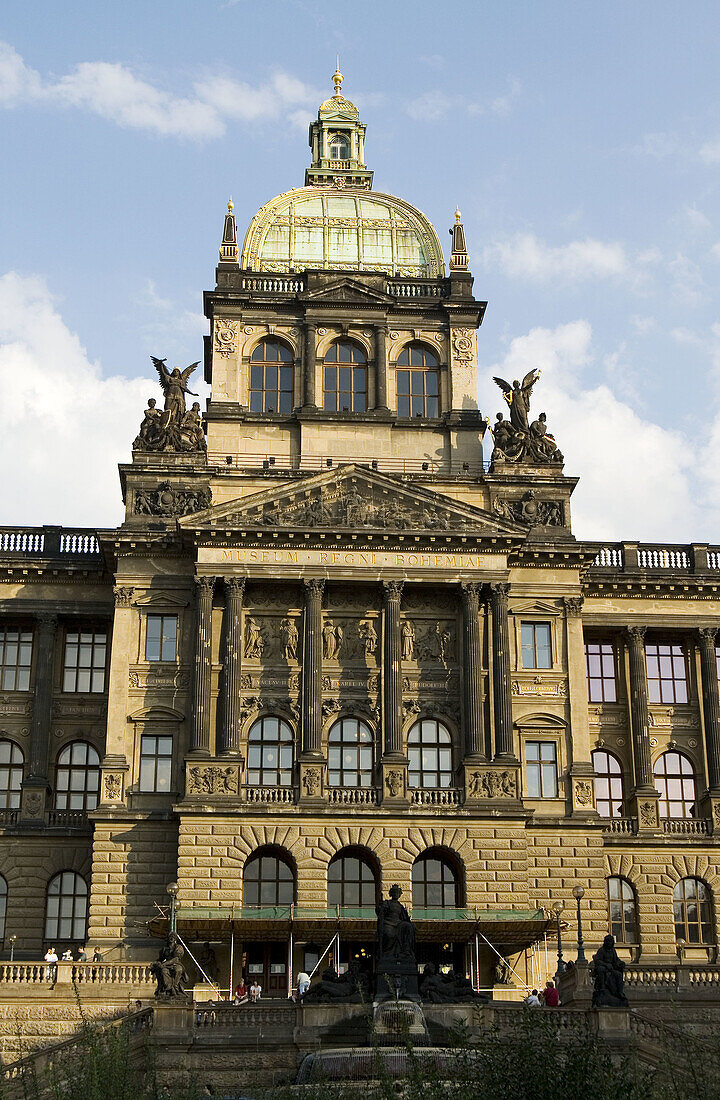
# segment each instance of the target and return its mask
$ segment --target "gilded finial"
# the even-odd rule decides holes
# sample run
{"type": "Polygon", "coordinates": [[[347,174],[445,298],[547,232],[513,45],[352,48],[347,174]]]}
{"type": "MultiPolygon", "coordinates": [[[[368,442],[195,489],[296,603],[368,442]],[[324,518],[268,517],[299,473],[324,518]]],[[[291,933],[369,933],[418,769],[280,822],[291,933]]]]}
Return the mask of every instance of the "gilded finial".
{"type": "Polygon", "coordinates": [[[461,221],[461,213],[459,209],[460,208],[456,208],[455,215],[455,221],[458,225],[461,221]]]}
{"type": "Polygon", "coordinates": [[[232,213],[234,208],[234,204],[231,196],[228,202],[227,207],[228,213],[232,213]]]}
{"type": "Polygon", "coordinates": [[[340,97],[341,95],[341,88],[344,77],[339,68],[339,55],[337,55],[336,66],[336,70],[332,78],[335,88],[335,96],[340,97]]]}

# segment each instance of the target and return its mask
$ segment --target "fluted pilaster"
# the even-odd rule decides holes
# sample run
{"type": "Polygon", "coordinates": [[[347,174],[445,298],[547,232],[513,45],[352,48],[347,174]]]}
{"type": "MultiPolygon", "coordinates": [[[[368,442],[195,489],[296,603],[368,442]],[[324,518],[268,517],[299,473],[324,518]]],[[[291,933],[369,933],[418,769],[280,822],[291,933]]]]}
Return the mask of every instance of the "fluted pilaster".
{"type": "Polygon", "coordinates": [[[33,709],[31,726],[27,780],[37,782],[47,783],[48,769],[48,757],[52,704],[55,638],[58,619],[54,614],[38,614],[36,620],[35,643],[35,675],[33,709]]]}
{"type": "Polygon", "coordinates": [[[303,390],[303,403],[305,407],[313,408],[317,405],[316,396],[316,325],[308,321],[305,325],[304,354],[303,390]]]}
{"type": "Polygon", "coordinates": [[[375,334],[376,386],[375,407],[381,409],[387,408],[387,329],[383,326],[377,326],[375,334]]]}
{"type": "Polygon", "coordinates": [[[708,788],[714,792],[720,791],[720,692],[718,684],[718,675],[716,653],[716,642],[717,628],[705,627],[698,630],[701,665],[701,677],[704,721],[708,770],[708,788]]]}
{"type": "Polygon", "coordinates": [[[218,753],[236,753],[240,751],[242,631],[242,609],[245,584],[245,578],[230,577],[225,579],[226,599],[223,620],[223,665],[222,688],[222,715],[217,748],[218,753]]]}
{"type": "Polygon", "coordinates": [[[323,579],[314,578],[304,581],[305,599],[303,628],[302,687],[303,705],[302,712],[303,734],[303,753],[316,756],[321,755],[322,652],[322,600],[325,583],[323,579]]]}
{"type": "Polygon", "coordinates": [[[402,677],[401,654],[400,615],[401,600],[404,582],[400,581],[390,581],[383,584],[383,600],[384,662],[383,666],[384,730],[384,747],[386,756],[395,756],[402,755],[402,677]]]}
{"type": "Polygon", "coordinates": [[[514,757],[513,746],[510,645],[508,614],[508,605],[509,583],[490,583],[490,595],[492,619],[493,653],[493,681],[495,744],[495,757],[514,757]]]}
{"type": "Polygon", "coordinates": [[[203,576],[196,578],[196,613],[194,675],[193,721],[190,751],[200,754],[209,754],[210,749],[211,671],[212,604],[213,600],[214,577],[203,576]]]}
{"type": "Polygon", "coordinates": [[[647,672],[644,641],[646,630],[645,626],[633,626],[627,629],[627,637],[629,649],[630,695],[634,766],[636,789],[654,789],[649,736],[649,714],[647,684],[647,672]]]}
{"type": "Polygon", "coordinates": [[[466,757],[477,758],[484,755],[484,721],[482,691],[482,656],[479,618],[481,585],[465,581],[461,586],[462,591],[464,651],[463,656],[463,689],[465,737],[464,750],[466,757]]]}

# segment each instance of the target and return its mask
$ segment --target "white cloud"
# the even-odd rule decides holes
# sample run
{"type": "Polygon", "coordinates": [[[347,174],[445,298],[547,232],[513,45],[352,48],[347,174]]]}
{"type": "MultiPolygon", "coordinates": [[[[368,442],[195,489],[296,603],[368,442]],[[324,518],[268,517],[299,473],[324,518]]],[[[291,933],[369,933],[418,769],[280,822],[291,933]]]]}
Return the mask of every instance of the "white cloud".
{"type": "Polygon", "coordinates": [[[429,90],[406,102],[405,110],[414,120],[435,122],[444,118],[452,111],[458,114],[465,113],[471,117],[492,114],[504,116],[510,113],[521,92],[521,83],[513,78],[508,83],[507,90],[503,93],[489,98],[485,101],[468,99],[465,95],[454,95],[450,96],[439,90],[429,90]]]}
{"type": "Polygon", "coordinates": [[[570,280],[603,277],[625,277],[631,273],[631,264],[623,246],[617,242],[605,242],[589,238],[573,241],[561,246],[551,246],[540,240],[532,233],[520,233],[509,239],[488,245],[483,251],[482,258],[486,268],[500,267],[506,275],[540,281],[560,278],[570,280]]]}
{"type": "MultiPolygon", "coordinates": [[[[700,482],[693,483],[692,474],[698,460],[693,441],[640,417],[605,384],[585,388],[582,372],[593,360],[590,323],[581,320],[551,329],[538,328],[513,340],[503,361],[492,368],[492,373],[511,379],[521,377],[534,366],[544,371],[533,395],[533,413],[547,409],[549,427],[564,454],[566,474],[581,476],[572,501],[573,531],[579,538],[603,540],[689,541],[693,538],[711,539],[720,535],[720,512],[701,511],[696,502],[702,491],[700,482]]],[[[720,473],[714,504],[720,506],[720,473]]],[[[720,417],[715,429],[720,446],[720,417]]],[[[704,479],[710,471],[700,471],[704,479]]]]}
{"type": "Polygon", "coordinates": [[[0,105],[7,108],[34,102],[81,109],[114,122],[122,127],[143,130],[162,135],[205,141],[225,134],[228,119],[250,122],[265,118],[287,117],[291,125],[306,124],[318,99],[318,94],[289,74],[277,73],[265,84],[255,87],[229,76],[216,76],[195,82],[190,95],[182,96],[158,87],[135,74],[123,64],[98,61],[83,62],[57,81],[43,80],[40,74],[28,67],[12,47],[0,41],[0,105]]]}
{"type": "Polygon", "coordinates": [[[716,164],[720,162],[720,139],[713,139],[703,144],[700,149],[700,158],[705,162],[709,164],[716,164]]]}
{"type": "Polygon", "coordinates": [[[131,459],[131,443],[137,432],[147,397],[154,389],[151,378],[104,377],[98,364],[90,361],[79,339],[65,324],[43,279],[10,273],[0,277],[0,385],[4,406],[3,430],[0,436],[0,463],[5,471],[0,522],[10,525],[54,524],[88,526],[113,525],[121,521],[123,512],[116,463],[131,459]]]}
{"type": "Polygon", "coordinates": [[[676,135],[670,133],[660,132],[654,132],[644,135],[640,145],[636,146],[634,151],[646,155],[661,159],[675,155],[679,150],[679,143],[676,135]]]}
{"type": "Polygon", "coordinates": [[[428,91],[406,103],[406,112],[414,119],[418,121],[428,121],[433,122],[444,118],[455,104],[455,100],[440,91],[428,91]]]}

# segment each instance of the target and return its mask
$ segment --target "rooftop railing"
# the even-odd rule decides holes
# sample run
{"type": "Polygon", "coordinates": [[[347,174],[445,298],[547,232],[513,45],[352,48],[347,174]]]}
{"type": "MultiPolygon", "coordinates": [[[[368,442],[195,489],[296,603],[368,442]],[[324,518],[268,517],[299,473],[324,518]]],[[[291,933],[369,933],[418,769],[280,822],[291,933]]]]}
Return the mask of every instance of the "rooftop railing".
{"type": "Polygon", "coordinates": [[[208,464],[238,469],[280,473],[288,470],[296,472],[320,472],[348,464],[352,464],[386,473],[409,474],[439,474],[446,476],[457,474],[478,476],[489,469],[489,462],[466,462],[457,467],[451,468],[448,463],[429,458],[408,459],[389,456],[368,457],[358,461],[358,456],[296,455],[283,455],[264,453],[242,453],[228,454],[221,452],[208,452],[208,464]]]}
{"type": "Polygon", "coordinates": [[[50,526],[42,527],[0,527],[0,556],[12,557],[17,556],[56,559],[71,561],[75,560],[88,561],[94,559],[99,562],[101,558],[100,548],[96,532],[91,529],[81,529],[50,526]]]}
{"type": "MultiPolygon", "coordinates": [[[[254,295],[262,295],[292,297],[307,289],[307,277],[305,273],[276,273],[259,272],[242,274],[240,278],[241,289],[250,292],[254,295]]],[[[411,278],[398,276],[388,278],[385,284],[386,293],[394,298],[408,299],[443,298],[448,296],[450,291],[449,279],[439,278],[411,278]]]]}
{"type": "Polygon", "coordinates": [[[586,549],[596,552],[591,567],[594,571],[634,573],[642,572],[665,573],[683,573],[691,575],[711,574],[720,571],[720,547],[713,547],[706,544],[644,544],[633,542],[617,543],[586,543],[586,549]]]}

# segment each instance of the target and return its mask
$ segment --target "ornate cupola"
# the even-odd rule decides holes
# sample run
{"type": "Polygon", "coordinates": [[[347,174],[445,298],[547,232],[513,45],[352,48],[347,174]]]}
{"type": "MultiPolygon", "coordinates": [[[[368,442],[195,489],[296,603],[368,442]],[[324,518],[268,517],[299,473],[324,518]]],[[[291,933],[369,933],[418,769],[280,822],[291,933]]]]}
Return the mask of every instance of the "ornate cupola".
{"type": "Polygon", "coordinates": [[[309,144],[312,150],[312,165],[306,170],[305,181],[306,186],[326,187],[332,185],[339,188],[350,187],[370,190],[372,186],[373,173],[366,168],[364,161],[365,124],[359,121],[358,108],[343,96],[341,91],[343,76],[339,69],[339,60],[333,79],[335,90],[334,95],[322,103],[319,109],[317,121],[311,124],[309,131],[309,144]]]}
{"type": "Polygon", "coordinates": [[[238,264],[238,253],[236,223],[233,211],[234,207],[232,199],[229,199],[227,206],[227,212],[224,219],[223,236],[219,252],[220,266],[229,265],[236,268],[238,264]]]}

